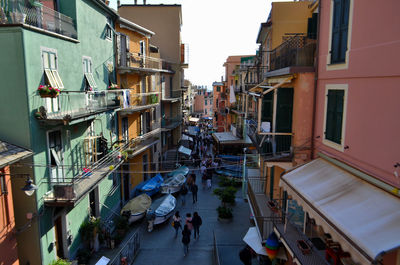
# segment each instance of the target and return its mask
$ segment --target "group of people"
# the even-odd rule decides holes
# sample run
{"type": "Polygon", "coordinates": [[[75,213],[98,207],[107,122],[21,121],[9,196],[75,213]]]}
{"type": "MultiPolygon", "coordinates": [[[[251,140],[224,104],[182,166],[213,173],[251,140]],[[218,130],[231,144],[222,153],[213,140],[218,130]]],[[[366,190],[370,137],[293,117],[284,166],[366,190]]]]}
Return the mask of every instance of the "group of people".
{"type": "Polygon", "coordinates": [[[204,190],[207,186],[208,189],[211,189],[212,185],[212,178],[214,171],[215,173],[215,168],[219,166],[218,160],[216,160],[213,162],[211,157],[209,155],[208,157],[201,161],[200,171],[202,178],[202,185],[204,190]]]}
{"type": "Polygon", "coordinates": [[[179,229],[181,229],[182,231],[182,240],[184,252],[184,256],[188,255],[189,245],[190,241],[192,232],[193,230],[194,235],[194,239],[199,238],[199,231],[200,227],[202,224],[202,220],[198,213],[199,212],[194,212],[192,217],[191,213],[187,213],[184,221],[183,230],[182,228],[182,221],[183,221],[180,215],[179,211],[178,211],[174,214],[173,219],[172,226],[174,227],[175,231],[175,239],[178,235],[179,229]]]}
{"type": "Polygon", "coordinates": [[[192,193],[193,204],[197,202],[197,199],[198,187],[196,183],[196,176],[193,172],[187,179],[187,185],[185,184],[183,184],[181,189],[180,192],[182,203],[182,205],[185,205],[186,200],[186,196],[190,190],[191,194],[192,193]]]}

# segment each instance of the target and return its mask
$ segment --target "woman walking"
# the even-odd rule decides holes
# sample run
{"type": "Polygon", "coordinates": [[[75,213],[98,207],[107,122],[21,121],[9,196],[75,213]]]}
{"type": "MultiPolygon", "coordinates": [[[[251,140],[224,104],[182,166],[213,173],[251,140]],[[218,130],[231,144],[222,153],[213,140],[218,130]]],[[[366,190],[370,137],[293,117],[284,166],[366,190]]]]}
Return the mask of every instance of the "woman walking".
{"type": "Polygon", "coordinates": [[[176,212],[173,217],[173,226],[175,230],[175,238],[177,237],[179,228],[181,228],[182,230],[181,223],[181,218],[179,212],[180,211],[176,211],[176,212]]]}
{"type": "Polygon", "coordinates": [[[196,239],[196,234],[198,239],[199,236],[199,228],[202,224],[202,220],[200,216],[199,217],[198,212],[194,212],[192,220],[192,223],[194,231],[194,239],[196,239]]]}
{"type": "Polygon", "coordinates": [[[184,225],[184,228],[182,232],[182,241],[184,249],[184,255],[185,257],[188,253],[189,246],[190,240],[191,232],[188,227],[188,225],[184,225]]]}

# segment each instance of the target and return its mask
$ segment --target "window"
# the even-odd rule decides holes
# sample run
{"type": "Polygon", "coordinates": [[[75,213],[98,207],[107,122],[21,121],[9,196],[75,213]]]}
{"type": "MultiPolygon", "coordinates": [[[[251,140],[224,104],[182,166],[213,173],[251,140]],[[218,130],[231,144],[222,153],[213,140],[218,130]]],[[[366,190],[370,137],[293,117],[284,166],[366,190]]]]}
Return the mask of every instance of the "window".
{"type": "Polygon", "coordinates": [[[63,157],[62,140],[61,131],[59,130],[55,131],[52,131],[48,133],[48,147],[49,155],[51,176],[52,182],[59,182],[63,181],[64,177],[63,168],[63,161],[62,163],[63,157]]]}
{"type": "Polygon", "coordinates": [[[84,75],[86,80],[87,90],[92,90],[89,88],[96,88],[97,86],[94,79],[92,72],[92,62],[90,57],[83,57],[82,62],[83,60],[83,69],[84,75]]]}
{"type": "Polygon", "coordinates": [[[205,100],[205,104],[207,107],[207,100],[205,100]]]}
{"type": "Polygon", "coordinates": [[[7,188],[5,179],[5,175],[3,175],[3,172],[0,172],[0,195],[7,194],[7,188]]]}
{"type": "Polygon", "coordinates": [[[129,138],[128,127],[129,129],[128,124],[128,117],[123,117],[121,121],[122,139],[126,142],[128,142],[129,138]]]}
{"type": "Polygon", "coordinates": [[[344,63],[346,60],[347,42],[348,36],[349,18],[349,14],[350,0],[333,0],[333,11],[332,32],[331,55],[331,64],[340,63],[344,63]]]}
{"type": "Polygon", "coordinates": [[[106,39],[112,40],[112,22],[110,18],[108,16],[107,19],[105,32],[105,35],[106,39]]]}
{"type": "MultiPolygon", "coordinates": [[[[62,89],[64,86],[62,81],[58,73],[57,60],[57,55],[55,50],[51,49],[42,49],[42,64],[44,72],[45,80],[44,80],[46,84],[51,86],[54,88],[62,89]]],[[[46,105],[46,109],[48,113],[56,112],[60,110],[59,101],[58,97],[53,98],[45,98],[46,105]]]]}
{"type": "Polygon", "coordinates": [[[327,85],[326,95],[325,114],[324,142],[326,144],[332,147],[343,151],[344,135],[345,119],[346,105],[347,89],[347,85],[327,85]]]}
{"type": "Polygon", "coordinates": [[[220,88],[221,87],[217,86],[217,92],[220,92],[220,88]]]}

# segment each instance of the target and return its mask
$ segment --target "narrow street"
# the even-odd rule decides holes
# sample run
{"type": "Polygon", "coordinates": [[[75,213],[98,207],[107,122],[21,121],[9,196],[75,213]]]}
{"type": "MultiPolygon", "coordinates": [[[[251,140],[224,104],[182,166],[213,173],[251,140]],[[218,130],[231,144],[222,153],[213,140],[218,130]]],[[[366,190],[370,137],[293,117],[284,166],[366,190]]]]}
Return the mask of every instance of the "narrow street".
{"type": "Polygon", "coordinates": [[[218,221],[216,208],[218,207],[220,202],[217,197],[211,192],[216,186],[217,176],[213,177],[213,188],[203,190],[201,184],[201,177],[197,173],[196,183],[199,187],[198,200],[196,204],[192,204],[192,195],[190,192],[186,197],[186,204],[182,205],[181,199],[178,195],[177,201],[178,205],[177,209],[183,218],[187,213],[197,211],[202,218],[203,223],[200,229],[200,239],[194,240],[192,235],[189,247],[189,253],[185,258],[183,254],[183,245],[181,242],[181,230],[177,238],[174,237],[175,230],[171,227],[171,220],[167,223],[156,226],[152,232],[147,232],[145,224],[140,225],[141,237],[141,246],[140,251],[133,264],[159,265],[160,264],[168,265],[179,264],[212,264],[213,246],[213,232],[215,232],[221,261],[224,264],[242,264],[238,256],[239,250],[245,246],[245,244],[242,239],[248,230],[250,213],[248,204],[243,200],[240,190],[237,193],[236,204],[233,208],[233,213],[234,217],[231,223],[222,223],[218,221]]]}

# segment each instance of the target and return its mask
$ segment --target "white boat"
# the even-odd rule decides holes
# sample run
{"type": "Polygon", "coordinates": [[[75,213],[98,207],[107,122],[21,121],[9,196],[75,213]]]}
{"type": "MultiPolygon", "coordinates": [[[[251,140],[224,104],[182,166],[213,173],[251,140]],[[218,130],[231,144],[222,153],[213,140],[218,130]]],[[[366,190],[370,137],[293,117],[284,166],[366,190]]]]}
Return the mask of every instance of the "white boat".
{"type": "Polygon", "coordinates": [[[186,178],[184,174],[182,173],[179,173],[175,174],[171,177],[167,179],[161,184],[161,188],[160,189],[162,194],[172,194],[177,192],[181,190],[182,185],[186,182],[186,178]]]}
{"type": "Polygon", "coordinates": [[[154,200],[153,204],[152,204],[151,208],[155,210],[154,215],[155,213],[154,225],[163,223],[164,222],[170,218],[174,213],[174,209],[176,208],[176,198],[170,194],[162,196],[158,199],[154,200]]]}
{"type": "Polygon", "coordinates": [[[128,216],[128,220],[129,224],[130,224],[144,217],[147,211],[150,207],[152,203],[152,201],[151,197],[144,193],[130,200],[121,210],[121,215],[124,215],[128,216]]]}

